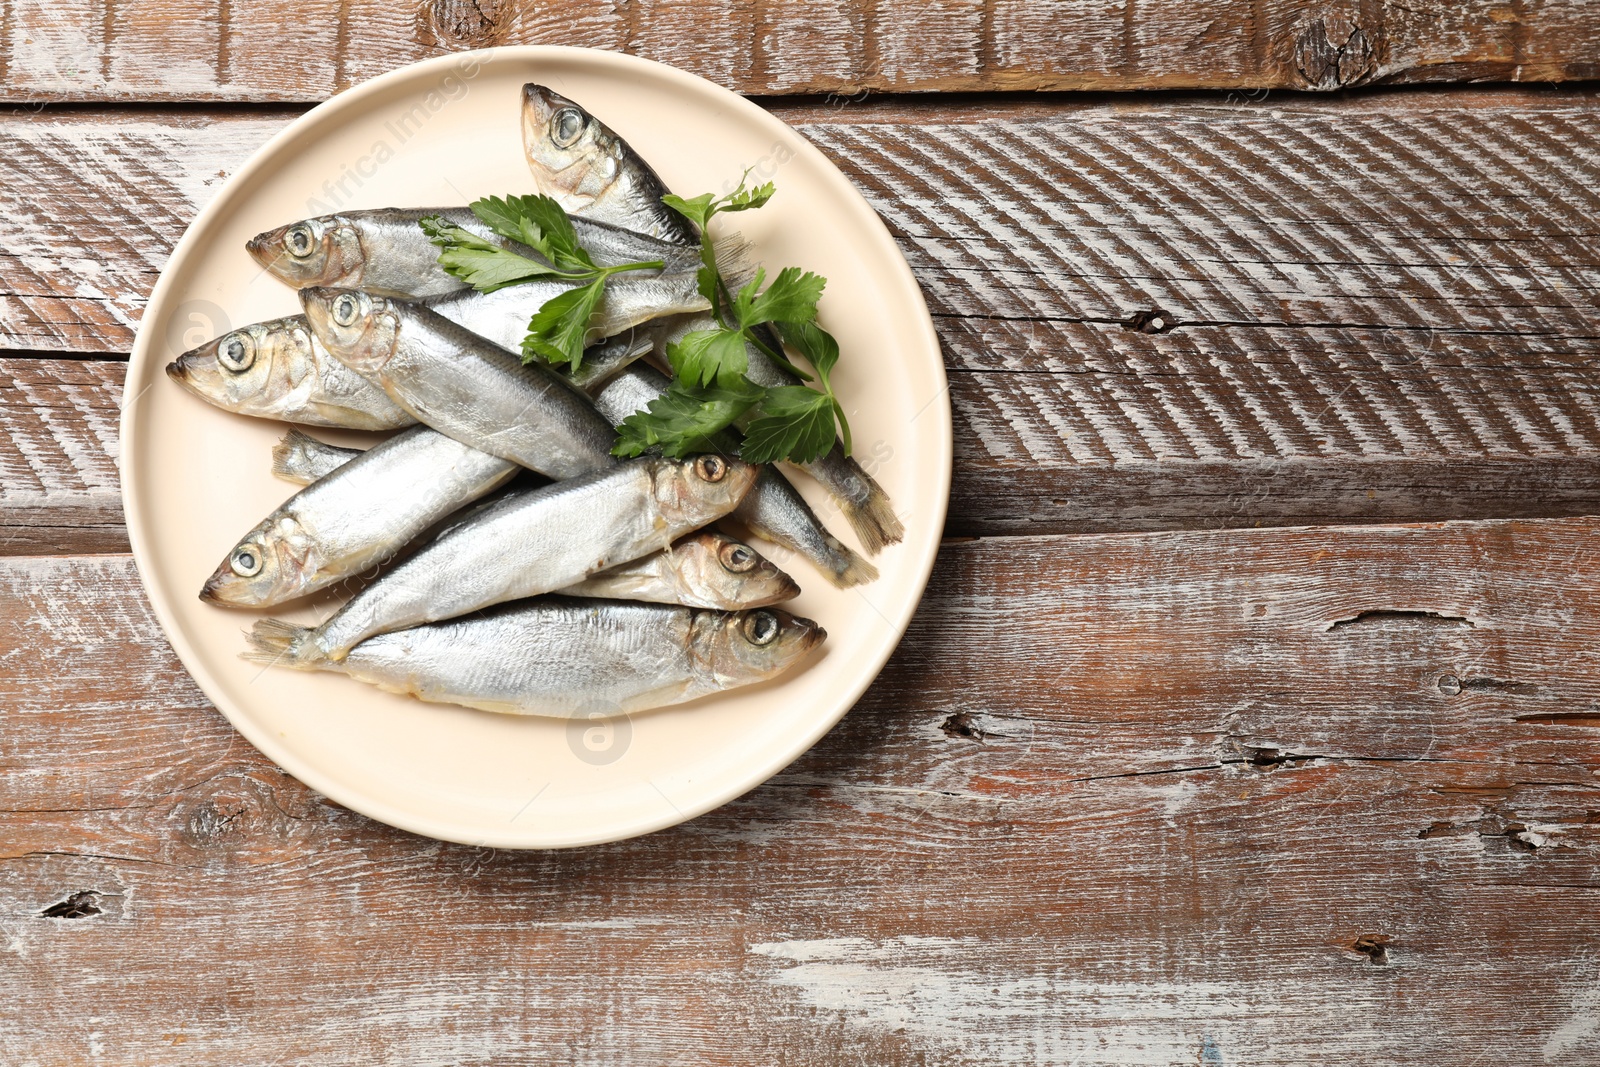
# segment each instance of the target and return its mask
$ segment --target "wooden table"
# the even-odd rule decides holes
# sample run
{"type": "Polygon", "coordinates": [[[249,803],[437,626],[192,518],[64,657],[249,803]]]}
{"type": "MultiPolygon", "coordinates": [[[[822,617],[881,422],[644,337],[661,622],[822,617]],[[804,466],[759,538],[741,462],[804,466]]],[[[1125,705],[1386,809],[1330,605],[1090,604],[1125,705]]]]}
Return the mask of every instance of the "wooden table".
{"type": "Polygon", "coordinates": [[[1600,77],[1600,11],[1584,0],[1159,4],[974,0],[772,3],[200,0],[0,1],[0,657],[0,1062],[10,1064],[1600,1064],[1600,519],[1600,241],[1600,103],[1592,88],[1442,85],[1600,77]],[[955,412],[956,474],[946,545],[912,630],[870,694],[820,745],[760,789],[687,825],[623,844],[558,853],[502,854],[411,837],[337,807],[265,761],[206,703],[158,631],[127,554],[116,477],[119,383],[143,302],[175,239],[230,171],[309,103],[415,57],[498,43],[572,43],[636,51],[755,95],[837,160],[882,214],[918,274],[943,340],[955,412]]]}

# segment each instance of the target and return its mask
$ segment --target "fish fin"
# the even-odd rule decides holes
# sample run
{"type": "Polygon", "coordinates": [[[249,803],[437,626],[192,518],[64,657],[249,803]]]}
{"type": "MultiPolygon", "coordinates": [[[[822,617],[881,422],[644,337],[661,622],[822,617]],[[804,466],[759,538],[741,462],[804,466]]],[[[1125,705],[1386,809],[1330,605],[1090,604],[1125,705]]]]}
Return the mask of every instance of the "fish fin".
{"type": "Polygon", "coordinates": [[[291,428],[272,448],[272,472],[274,476],[299,484],[307,484],[302,472],[304,455],[309,451],[320,450],[324,447],[322,442],[295,428],[291,428]]]}
{"type": "Polygon", "coordinates": [[[838,570],[824,568],[824,574],[832,584],[839,588],[848,588],[873,582],[880,576],[875,565],[829,534],[827,540],[833,557],[839,564],[838,570]]]}
{"type": "Polygon", "coordinates": [[[739,233],[735,232],[718,238],[714,251],[717,270],[725,281],[729,290],[735,292],[754,278],[756,266],[752,261],[752,247],[739,233]]]}
{"type": "Polygon", "coordinates": [[[256,621],[246,635],[251,647],[241,654],[241,659],[268,666],[278,665],[301,669],[318,669],[324,666],[323,657],[313,646],[308,647],[306,639],[313,631],[308,627],[303,627],[277,619],[268,618],[256,621]]]}
{"type": "Polygon", "coordinates": [[[894,512],[892,502],[881,486],[854,461],[850,459],[850,463],[868,490],[863,500],[846,499],[840,496],[834,498],[869,555],[876,555],[887,545],[897,543],[903,539],[905,531],[903,523],[894,512]]]}
{"type": "Polygon", "coordinates": [[[830,534],[818,520],[816,524],[826,547],[826,552],[808,551],[795,542],[745,518],[747,529],[758,537],[796,552],[810,560],[831,584],[842,589],[870,583],[879,578],[879,572],[875,565],[830,534]]]}

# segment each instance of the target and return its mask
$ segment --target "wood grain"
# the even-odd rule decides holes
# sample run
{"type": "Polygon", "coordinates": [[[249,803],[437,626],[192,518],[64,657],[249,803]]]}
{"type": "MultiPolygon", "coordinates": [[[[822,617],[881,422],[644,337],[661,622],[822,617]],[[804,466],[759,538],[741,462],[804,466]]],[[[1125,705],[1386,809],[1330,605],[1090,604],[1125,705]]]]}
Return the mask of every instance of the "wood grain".
{"type": "Polygon", "coordinates": [[[6,210],[0,213],[0,347],[75,352],[127,352],[151,287],[184,229],[232,171],[288,121],[287,113],[264,117],[247,114],[168,115],[159,120],[93,113],[62,118],[16,115],[0,116],[0,173],[6,210]]]}
{"type": "Polygon", "coordinates": [[[127,551],[127,536],[123,526],[116,465],[119,456],[118,419],[125,364],[94,360],[0,359],[0,555],[42,555],[71,552],[127,551]]]}
{"type": "MultiPolygon", "coordinates": [[[[1596,392],[1600,299],[1600,158],[1590,136],[1600,105],[1588,93],[1500,98],[1479,93],[1437,93],[1328,109],[1180,106],[964,109],[807,106],[788,113],[866,192],[895,234],[929,298],[950,371],[958,450],[950,532],[979,534],[1585,514],[1600,510],[1600,398],[1596,392]]],[[[0,122],[0,179],[26,206],[0,221],[0,346],[111,355],[124,351],[165,252],[216,184],[286,118],[219,114],[0,122]]],[[[3,520],[13,549],[116,547],[114,502],[103,493],[80,518],[3,520]],[[80,521],[94,528],[80,543],[67,531],[80,521]]],[[[10,415],[13,452],[70,472],[81,431],[59,443],[25,411],[10,415]]]]}
{"type": "Polygon", "coordinates": [[[249,749],[205,702],[161,640],[126,557],[0,560],[0,924],[0,983],[18,999],[0,1018],[0,1057],[9,1062],[490,1062],[967,1064],[1454,1062],[1468,1049],[1480,1064],[1593,1063],[1600,1026],[1594,894],[1600,887],[1600,687],[1595,669],[1600,597],[1592,581],[1600,530],[1592,519],[1394,527],[985,540],[946,544],[926,601],[888,671],[830,737],[766,786],[690,824],[628,843],[559,854],[498,854],[422,840],[372,823],[303,788],[249,749]]]}
{"type": "Polygon", "coordinates": [[[362,0],[202,0],[75,0],[47,3],[9,0],[0,9],[0,78],[7,100],[173,100],[314,101],[407,62],[463,49],[518,44],[576,45],[628,52],[683,68],[736,90],[760,94],[1188,88],[1329,90],[1369,84],[1445,81],[1556,81],[1596,77],[1600,18],[1583,0],[1507,4],[1492,0],[1303,3],[1290,0],[1231,0],[1206,5],[950,0],[932,3],[820,0],[774,5],[752,0],[720,0],[713,4],[658,0],[605,4],[575,0],[421,0],[399,5],[362,0]]]}

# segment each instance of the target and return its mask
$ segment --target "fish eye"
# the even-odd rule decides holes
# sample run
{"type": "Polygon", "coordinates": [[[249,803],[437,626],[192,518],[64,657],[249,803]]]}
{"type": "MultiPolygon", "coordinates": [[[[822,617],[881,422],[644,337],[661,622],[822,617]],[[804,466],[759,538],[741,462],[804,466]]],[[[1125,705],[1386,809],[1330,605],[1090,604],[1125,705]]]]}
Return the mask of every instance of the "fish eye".
{"type": "Polygon", "coordinates": [[[262,555],[259,547],[253,544],[245,544],[237,547],[230,558],[230,568],[241,577],[252,577],[260,573],[262,566],[262,555]]]}
{"type": "Polygon", "coordinates": [[[752,549],[741,543],[731,542],[723,545],[719,552],[719,557],[722,564],[729,572],[740,573],[748,571],[756,565],[757,555],[752,549]]]}
{"type": "Polygon", "coordinates": [[[252,338],[245,331],[237,331],[227,335],[218,343],[217,354],[219,363],[229,371],[241,373],[249,369],[254,364],[255,350],[252,338]]]}
{"type": "Polygon", "coordinates": [[[727,464],[721,457],[714,455],[703,455],[696,460],[695,467],[696,473],[705,481],[715,483],[721,481],[727,472],[727,464]]]}
{"type": "Polygon", "coordinates": [[[331,311],[333,320],[337,325],[344,327],[353,326],[362,316],[361,302],[355,295],[348,292],[337,297],[333,302],[331,311]]]}
{"type": "Polygon", "coordinates": [[[581,113],[574,107],[564,107],[552,117],[550,126],[552,139],[557,146],[563,148],[571,147],[579,139],[585,124],[581,113]]]}
{"type": "Polygon", "coordinates": [[[774,614],[764,611],[757,611],[749,614],[744,621],[743,626],[744,635],[753,644],[759,646],[769,645],[778,635],[781,626],[774,614]]]}
{"type": "Polygon", "coordinates": [[[317,235],[312,225],[308,222],[301,222],[291,226],[286,230],[283,240],[284,247],[291,256],[298,258],[304,258],[312,254],[317,244],[317,235]]]}

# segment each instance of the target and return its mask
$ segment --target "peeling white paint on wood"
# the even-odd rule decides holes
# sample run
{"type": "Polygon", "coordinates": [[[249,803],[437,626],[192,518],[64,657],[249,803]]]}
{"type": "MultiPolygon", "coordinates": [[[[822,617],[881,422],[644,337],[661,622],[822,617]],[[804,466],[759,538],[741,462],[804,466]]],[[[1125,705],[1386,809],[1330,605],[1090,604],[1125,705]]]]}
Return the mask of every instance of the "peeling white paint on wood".
{"type": "Polygon", "coordinates": [[[1484,1050],[1482,1065],[1573,1062],[1592,1043],[1600,856],[1600,732],[1559,716],[1600,701],[1593,661],[1600,614],[1592,584],[1570,581],[1595,555],[1592,519],[1536,522],[991,540],[947,544],[918,618],[882,677],[836,730],[770,784],[685,826],[609,847],[531,857],[423,841],[338,809],[270,766],[209,708],[164,643],[127,557],[0,559],[0,983],[24,996],[18,1012],[0,1014],[6,1062],[87,1062],[97,1041],[108,1063],[168,1060],[177,1033],[189,1059],[344,1065],[353,1053],[441,1066],[495,1057],[534,1058],[578,1034],[590,1063],[687,1062],[1306,1063],[1331,1047],[1369,1062],[1446,1063],[1461,1046],[1484,1050]],[[57,995],[59,974],[92,974],[96,1022],[57,995]],[[83,890],[99,894],[99,914],[63,921],[41,913],[83,890]],[[1435,679],[1448,670],[1463,687],[1446,696],[1435,679]]]}
{"type": "Polygon", "coordinates": [[[1312,11],[1299,4],[1216,3],[1202,8],[1132,5],[1131,0],[1058,9],[1014,0],[974,3],[863,3],[841,0],[779,11],[741,2],[688,5],[642,1],[612,9],[566,0],[533,7],[434,0],[423,7],[279,2],[240,7],[222,0],[177,7],[96,0],[12,0],[1,57],[9,99],[313,101],[387,69],[456,49],[514,44],[563,44],[633,52],[749,93],[835,93],[845,100],[862,91],[967,91],[1002,89],[1109,90],[1192,87],[1330,89],[1374,81],[1553,80],[1595,77],[1596,30],[1582,2],[1545,3],[1510,20],[1490,1],[1312,11]]]}

